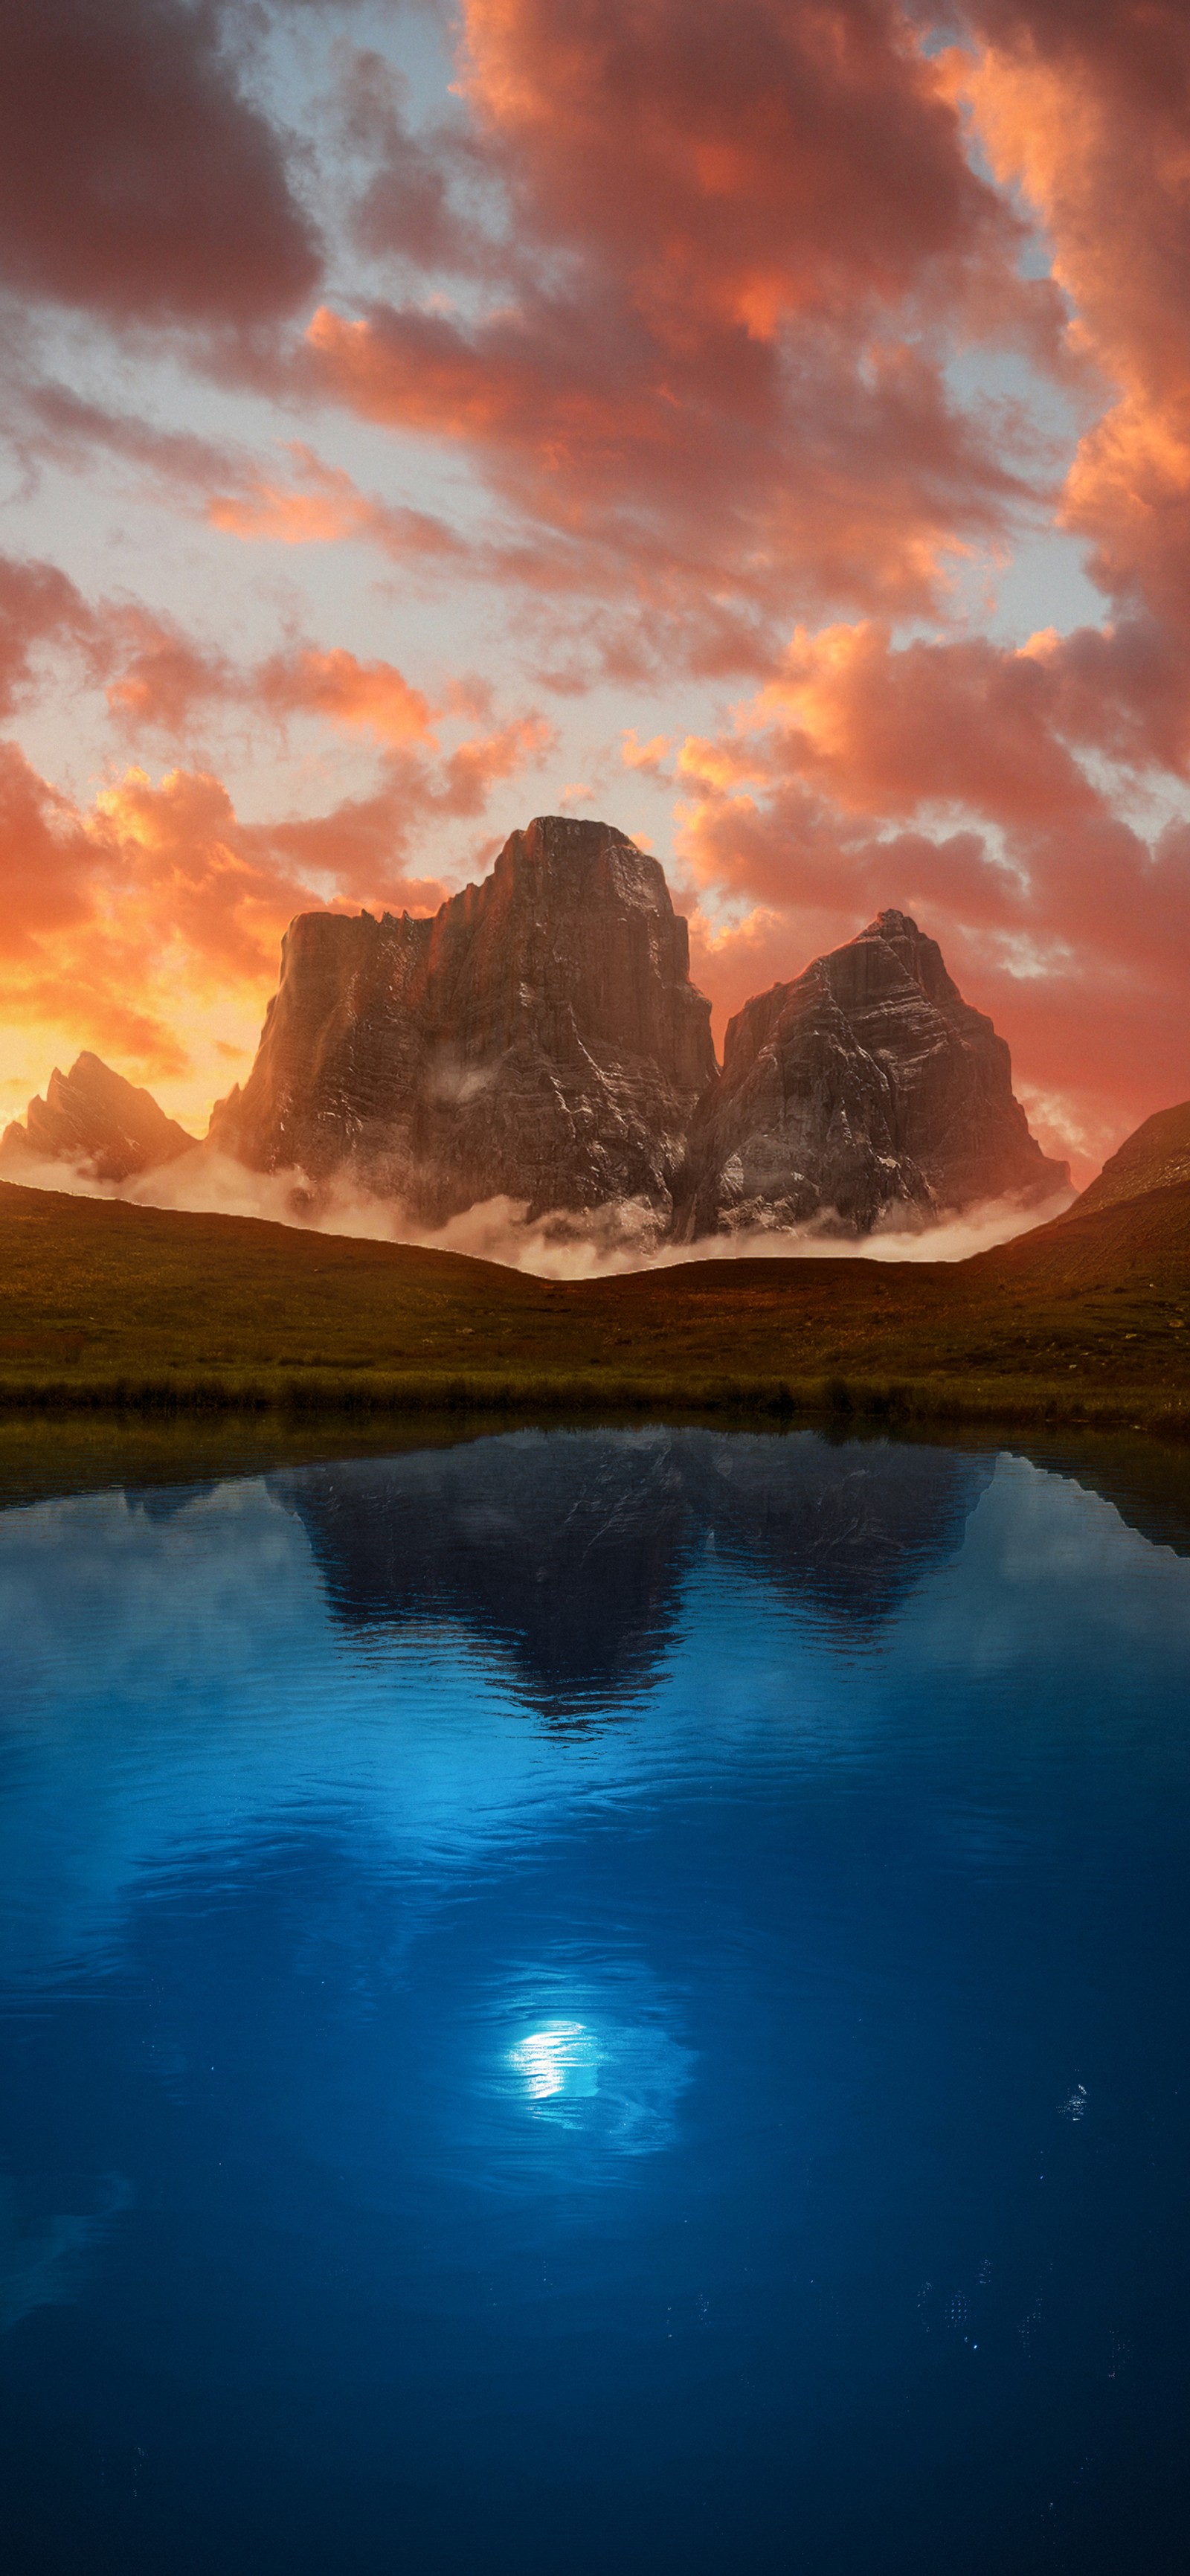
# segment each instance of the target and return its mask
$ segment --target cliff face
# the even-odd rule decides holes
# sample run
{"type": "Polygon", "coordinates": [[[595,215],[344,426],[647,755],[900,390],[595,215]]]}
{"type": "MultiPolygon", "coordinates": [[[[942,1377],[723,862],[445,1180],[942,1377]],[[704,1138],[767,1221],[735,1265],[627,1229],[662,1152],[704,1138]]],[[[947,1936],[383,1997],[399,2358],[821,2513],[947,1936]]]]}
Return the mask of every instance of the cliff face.
{"type": "Polygon", "coordinates": [[[689,982],[687,927],[674,913],[662,869],[611,826],[550,816],[511,836],[488,879],[450,899],[433,918],[303,915],[284,940],[280,983],[248,1083],[215,1111],[210,1139],[258,1171],[303,1170],[316,1186],[336,1175],[401,1204],[413,1220],[432,1227],[495,1195],[526,1204],[530,1217],[637,1205],[653,1230],[687,1242],[733,1229],[823,1226],[858,1237],[884,1221],[917,1224],[1005,1195],[1041,1202],[1065,1184],[1066,1168],[1044,1158],[1012,1093],[1008,1050],[985,1017],[965,1004],[933,943],[902,913],[886,911],[859,937],[745,1007],[729,1027],[722,1076],[716,1070],[707,1003],[689,982]]]}
{"type": "Polygon", "coordinates": [[[902,913],[886,910],[856,939],[811,965],[801,977],[749,1002],[728,1027],[722,1078],[694,1115],[686,1168],[678,1184],[675,1230],[682,1240],[751,1227],[794,1227],[820,1218],[838,1233],[864,1235],[882,1222],[929,1223],[949,1212],[1008,1194],[1040,1202],[1066,1184],[1068,1168],[1043,1156],[1012,1093],[1009,1051],[987,1018],[964,1003],[933,941],[902,913]]]}
{"type": "Polygon", "coordinates": [[[308,915],[295,920],[284,942],[280,983],[248,1082],[214,1113],[210,1139],[259,1171],[300,1166],[315,1183],[343,1170],[377,1193],[400,1201],[419,1222],[434,1225],[496,1194],[527,1202],[530,1216],[639,1199],[664,1224],[694,1105],[716,1075],[707,1001],[689,984],[687,925],[674,913],[662,868],[617,831],[600,823],[547,816],[511,836],[488,879],[450,899],[433,918],[308,915]]]}
{"type": "Polygon", "coordinates": [[[148,1091],[133,1085],[90,1052],[81,1053],[67,1076],[54,1069],[44,1097],[31,1100],[24,1123],[12,1122],[1,1140],[6,1158],[11,1160],[27,1153],[40,1159],[65,1162],[101,1180],[118,1182],[167,1163],[193,1148],[196,1141],[164,1113],[148,1091]]]}

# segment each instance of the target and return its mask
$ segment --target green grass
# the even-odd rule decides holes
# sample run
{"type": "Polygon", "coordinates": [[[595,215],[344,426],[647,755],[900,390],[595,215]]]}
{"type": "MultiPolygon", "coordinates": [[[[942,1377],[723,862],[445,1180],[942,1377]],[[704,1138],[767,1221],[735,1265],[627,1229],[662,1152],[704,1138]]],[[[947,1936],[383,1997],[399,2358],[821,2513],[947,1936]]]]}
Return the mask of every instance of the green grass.
{"type": "Polygon", "coordinates": [[[882,1264],[853,1258],[699,1263],[591,1283],[548,1283],[461,1256],[302,1233],[252,1220],[178,1214],[0,1186],[0,1407],[204,1417],[366,1418],[670,1413],[819,1415],[863,1421],[1066,1422],[1190,1433],[1190,1186],[1183,1184],[1089,1216],[1066,1219],[964,1265],[882,1264]]]}

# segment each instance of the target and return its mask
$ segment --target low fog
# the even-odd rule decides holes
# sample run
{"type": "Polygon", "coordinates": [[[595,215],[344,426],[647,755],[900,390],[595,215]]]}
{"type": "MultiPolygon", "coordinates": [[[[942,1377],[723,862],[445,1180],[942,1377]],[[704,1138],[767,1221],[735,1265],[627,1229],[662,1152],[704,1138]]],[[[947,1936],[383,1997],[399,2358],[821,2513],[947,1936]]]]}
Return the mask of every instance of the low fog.
{"type": "Polygon", "coordinates": [[[577,1280],[705,1261],[806,1256],[956,1263],[1061,1215],[1075,1195],[1069,1188],[1043,1203],[1024,1206],[1016,1199],[987,1202],[923,1228],[886,1227],[859,1239],[834,1233],[828,1211],[803,1230],[743,1229],[681,1246],[661,1243],[656,1217],[644,1202],[617,1203],[581,1215],[562,1210],[529,1220],[524,1205],[502,1196],[475,1205],[435,1230],[416,1224],[396,1201],[382,1200],[339,1179],[316,1186],[296,1167],[274,1174],[257,1174],[211,1146],[200,1145],[176,1161],[120,1183],[99,1180],[85,1168],[38,1158],[17,1145],[0,1152],[0,1178],[47,1191],[180,1211],[257,1218],[309,1232],[403,1243],[477,1257],[544,1278],[577,1280]]]}

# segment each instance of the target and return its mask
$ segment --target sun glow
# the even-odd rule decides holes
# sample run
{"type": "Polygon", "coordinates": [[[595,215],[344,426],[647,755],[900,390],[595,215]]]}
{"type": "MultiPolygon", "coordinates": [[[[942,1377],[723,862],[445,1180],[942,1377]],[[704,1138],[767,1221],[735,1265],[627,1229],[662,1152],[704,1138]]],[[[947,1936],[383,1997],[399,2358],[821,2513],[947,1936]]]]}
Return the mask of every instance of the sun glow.
{"type": "Polygon", "coordinates": [[[530,2034],[509,2052],[509,2062],[523,2083],[526,2098],[535,2102],[563,2094],[576,2098],[591,2098],[598,2090],[598,2070],[603,2053],[594,2034],[577,2021],[561,2021],[530,2034]]]}

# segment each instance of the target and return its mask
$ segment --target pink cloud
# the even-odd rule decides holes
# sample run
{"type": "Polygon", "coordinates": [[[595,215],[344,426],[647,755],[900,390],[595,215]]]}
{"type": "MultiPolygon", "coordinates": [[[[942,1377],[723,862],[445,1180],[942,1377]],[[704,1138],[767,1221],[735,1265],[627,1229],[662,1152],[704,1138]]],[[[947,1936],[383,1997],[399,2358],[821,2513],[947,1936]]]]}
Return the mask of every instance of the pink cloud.
{"type": "MultiPolygon", "coordinates": [[[[463,17],[462,89],[472,117],[469,166],[505,210],[504,280],[468,311],[389,301],[355,315],[324,304],[309,327],[316,384],[373,421],[462,447],[527,530],[551,531],[569,584],[617,600],[618,651],[648,659],[648,616],[663,620],[661,652],[706,672],[757,666],[758,639],[797,587],[802,597],[898,613],[937,606],[955,550],[991,541],[1030,491],[1036,463],[951,398],[933,332],[1001,333],[1059,360],[1061,305],[1049,284],[1020,278],[1021,228],[1002,197],[970,168],[955,100],[890,0],[745,1],[728,13],[714,0],[599,0],[579,14],[544,0],[470,0],[463,17]]],[[[432,268],[448,256],[432,225],[424,241],[414,222],[404,248],[432,268]]]]}
{"type": "Polygon", "coordinates": [[[720,1007],[738,1007],[742,982],[762,965],[781,981],[816,951],[850,934],[885,903],[911,910],[938,938],[972,999],[992,1012],[1017,1052],[1022,1079],[1069,1102],[1072,1123],[1106,1135],[1137,1118],[1186,1090],[1185,961],[1190,951],[1190,825],[1171,821],[1146,840],[1127,813],[1126,781],[1084,766],[1083,751],[1113,743],[1153,765],[1152,737],[1137,698],[1136,638],[1079,634],[1020,653],[981,642],[895,647],[886,630],[864,625],[797,636],[774,680],[742,709],[730,733],[682,745],[683,857],[711,908],[698,927],[703,971],[720,1007]]]}

